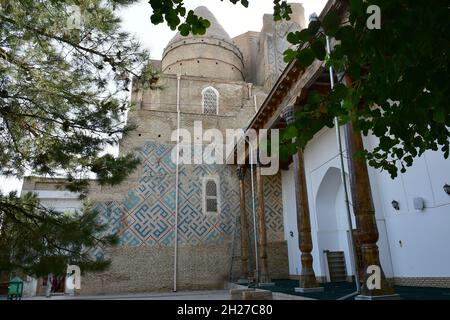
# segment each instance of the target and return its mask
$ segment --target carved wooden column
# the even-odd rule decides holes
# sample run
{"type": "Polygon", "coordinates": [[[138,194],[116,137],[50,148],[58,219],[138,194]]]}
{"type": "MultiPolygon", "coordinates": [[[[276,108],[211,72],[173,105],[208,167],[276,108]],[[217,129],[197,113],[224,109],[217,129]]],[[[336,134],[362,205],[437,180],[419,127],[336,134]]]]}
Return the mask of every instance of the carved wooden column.
{"type": "MultiPolygon", "coordinates": [[[[379,258],[379,252],[377,244],[379,237],[368,171],[365,159],[353,156],[356,152],[364,150],[363,140],[360,132],[354,130],[353,125],[350,121],[345,127],[346,133],[346,138],[352,202],[355,216],[359,248],[361,259],[363,277],[361,279],[362,284],[361,289],[361,295],[356,299],[375,299],[384,297],[387,298],[396,298],[393,287],[387,283],[379,258]],[[368,273],[368,267],[375,266],[379,268],[380,284],[380,288],[369,288],[368,281],[373,285],[372,278],[372,272],[368,273]]],[[[349,76],[345,76],[344,80],[345,86],[352,87],[352,81],[349,76]]]]}
{"type": "Polygon", "coordinates": [[[346,131],[347,147],[349,156],[348,159],[352,199],[358,233],[358,238],[360,245],[363,267],[364,278],[362,280],[361,295],[370,298],[380,296],[392,295],[394,292],[393,288],[387,283],[380,263],[379,254],[377,243],[379,237],[369,178],[366,160],[353,156],[356,152],[364,149],[361,133],[354,131],[352,123],[346,124],[346,131]],[[379,267],[381,280],[379,289],[369,288],[367,284],[368,280],[372,273],[367,273],[368,266],[375,266],[379,267]]]}
{"type": "MultiPolygon", "coordinates": [[[[323,291],[323,287],[320,287],[316,279],[313,267],[313,258],[311,253],[313,247],[312,242],[310,218],[306,180],[304,164],[303,150],[299,149],[297,153],[293,155],[294,176],[297,214],[297,225],[299,236],[299,246],[301,253],[301,272],[299,282],[299,288],[294,289],[299,292],[323,291]]],[[[288,106],[283,109],[283,117],[289,125],[295,121],[294,110],[294,106],[288,106]]]]}
{"type": "Polygon", "coordinates": [[[239,180],[240,188],[240,227],[241,249],[241,275],[239,281],[241,283],[247,283],[249,278],[248,259],[248,227],[246,211],[245,198],[245,184],[244,180],[245,176],[245,169],[242,165],[237,168],[237,175],[239,180]]]}
{"type": "Polygon", "coordinates": [[[257,203],[258,233],[259,235],[258,240],[259,262],[260,260],[259,281],[261,283],[270,283],[270,280],[268,267],[267,244],[267,239],[265,217],[264,187],[263,175],[261,173],[261,167],[258,163],[256,173],[256,185],[257,203]]]}

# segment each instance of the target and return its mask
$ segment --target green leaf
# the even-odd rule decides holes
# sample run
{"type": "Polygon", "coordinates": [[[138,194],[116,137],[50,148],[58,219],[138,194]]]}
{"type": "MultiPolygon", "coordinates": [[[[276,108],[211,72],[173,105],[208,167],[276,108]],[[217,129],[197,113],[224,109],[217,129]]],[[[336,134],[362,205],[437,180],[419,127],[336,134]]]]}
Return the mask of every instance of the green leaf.
{"type": "Polygon", "coordinates": [[[337,11],[333,10],[332,9],[324,18],[322,24],[326,34],[331,36],[335,35],[339,27],[340,23],[340,17],[337,11]]]}
{"type": "Polygon", "coordinates": [[[348,96],[346,96],[343,102],[343,108],[347,111],[351,111],[353,108],[354,104],[352,98],[348,96]]]}
{"type": "Polygon", "coordinates": [[[289,141],[296,137],[298,133],[298,131],[296,127],[294,125],[290,124],[282,131],[282,135],[281,140],[284,141],[289,141]]]}
{"type": "Polygon", "coordinates": [[[195,15],[193,10],[190,10],[188,13],[187,18],[186,16],[186,21],[185,21],[188,25],[192,25],[196,23],[197,23],[198,19],[199,18],[195,15]]]}
{"type": "Polygon", "coordinates": [[[186,14],[186,8],[182,7],[180,7],[179,6],[178,11],[180,15],[180,16],[184,17],[186,14]]]}
{"type": "Polygon", "coordinates": [[[347,73],[353,81],[354,81],[358,80],[361,76],[361,67],[357,64],[355,63],[353,63],[348,67],[347,72],[347,73]]]}
{"type": "Polygon", "coordinates": [[[321,22],[317,20],[314,20],[310,22],[307,29],[310,35],[311,36],[315,36],[319,30],[321,26],[321,22]]]}
{"type": "Polygon", "coordinates": [[[155,25],[160,23],[164,22],[164,20],[163,16],[160,12],[156,11],[154,11],[153,15],[151,15],[150,19],[153,25],[154,23],[155,25]]]}
{"type": "Polygon", "coordinates": [[[297,153],[297,148],[295,144],[288,144],[286,147],[287,152],[289,156],[291,156],[297,153]]]}
{"type": "Polygon", "coordinates": [[[344,84],[340,83],[338,83],[334,88],[332,92],[332,98],[337,101],[341,101],[345,99],[347,95],[348,91],[348,89],[344,84]]]}
{"type": "Polygon", "coordinates": [[[446,115],[445,110],[444,108],[436,108],[433,113],[433,120],[439,123],[444,124],[445,122],[446,115]]]}
{"type": "Polygon", "coordinates": [[[323,96],[321,94],[314,90],[310,90],[309,92],[307,102],[308,100],[308,104],[318,104],[322,102],[323,100],[323,96]]]}
{"type": "Polygon", "coordinates": [[[191,29],[189,25],[185,23],[181,24],[178,28],[179,31],[182,36],[188,36],[190,32],[191,29]]]}
{"type": "Polygon", "coordinates": [[[176,28],[179,24],[180,22],[180,20],[176,11],[175,10],[171,10],[173,11],[169,11],[166,15],[165,18],[169,26],[172,30],[176,30],[176,28]]]}
{"type": "Polygon", "coordinates": [[[301,66],[305,68],[309,66],[314,62],[315,58],[315,56],[313,52],[310,48],[307,48],[300,51],[297,56],[297,59],[301,66]]]}
{"type": "Polygon", "coordinates": [[[202,35],[206,33],[206,28],[199,22],[200,23],[194,24],[192,25],[192,29],[191,29],[193,34],[196,35],[202,35]]]}
{"type": "Polygon", "coordinates": [[[205,19],[202,19],[201,22],[204,28],[209,28],[211,24],[209,20],[205,19]]]}
{"type": "Polygon", "coordinates": [[[311,48],[315,56],[318,60],[323,61],[326,55],[326,52],[324,44],[320,41],[315,41],[311,44],[311,48]]]}
{"type": "Polygon", "coordinates": [[[308,42],[310,40],[311,36],[311,35],[308,29],[304,29],[300,31],[297,36],[298,36],[299,40],[303,42],[308,42]]]}
{"type": "Polygon", "coordinates": [[[350,12],[353,14],[359,15],[364,14],[364,7],[363,0],[350,0],[350,12]]]}
{"type": "Polygon", "coordinates": [[[294,60],[297,56],[297,51],[296,51],[292,49],[287,49],[284,53],[284,61],[287,63],[289,63],[294,60]]]}
{"type": "Polygon", "coordinates": [[[290,32],[287,36],[287,41],[292,44],[298,44],[299,42],[299,35],[298,37],[299,32],[290,32]]]}
{"type": "Polygon", "coordinates": [[[405,157],[404,156],[404,160],[408,167],[411,167],[413,163],[413,159],[414,160],[412,156],[410,155],[405,157]]]}

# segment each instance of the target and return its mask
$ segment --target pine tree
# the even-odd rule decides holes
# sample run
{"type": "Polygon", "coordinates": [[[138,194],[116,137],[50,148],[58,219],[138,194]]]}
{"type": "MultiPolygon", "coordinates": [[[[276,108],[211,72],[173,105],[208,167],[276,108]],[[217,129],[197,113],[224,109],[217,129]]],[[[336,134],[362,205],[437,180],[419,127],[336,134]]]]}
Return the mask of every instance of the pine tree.
{"type": "Polygon", "coordinates": [[[2,223],[0,237],[0,270],[19,271],[38,276],[44,276],[50,273],[57,275],[63,274],[68,264],[78,265],[83,272],[104,270],[109,265],[110,261],[102,259],[98,260],[93,257],[91,250],[97,247],[112,246],[118,244],[118,239],[115,235],[106,233],[108,225],[96,223],[97,215],[90,203],[85,203],[82,212],[70,212],[62,213],[42,206],[36,196],[30,193],[20,198],[13,192],[7,196],[0,196],[2,207],[2,223]]]}
{"type": "MultiPolygon", "coordinates": [[[[0,5],[0,175],[21,177],[25,174],[49,176],[66,176],[69,190],[86,194],[89,184],[87,177],[94,174],[101,185],[119,183],[138,165],[138,160],[132,153],[116,157],[104,153],[105,147],[116,146],[121,136],[132,130],[134,126],[125,122],[125,113],[130,107],[127,98],[132,79],[145,85],[156,76],[148,62],[148,55],[130,35],[120,30],[120,20],[117,16],[117,8],[137,2],[128,0],[66,0],[62,1],[2,0],[0,5]]],[[[35,196],[29,195],[20,198],[14,193],[0,196],[0,270],[22,271],[39,275],[62,272],[67,264],[77,264],[84,270],[103,270],[110,261],[94,259],[89,250],[98,246],[113,245],[117,243],[117,237],[103,233],[109,227],[98,223],[92,205],[86,204],[80,213],[62,214],[43,207],[35,196]]]]}

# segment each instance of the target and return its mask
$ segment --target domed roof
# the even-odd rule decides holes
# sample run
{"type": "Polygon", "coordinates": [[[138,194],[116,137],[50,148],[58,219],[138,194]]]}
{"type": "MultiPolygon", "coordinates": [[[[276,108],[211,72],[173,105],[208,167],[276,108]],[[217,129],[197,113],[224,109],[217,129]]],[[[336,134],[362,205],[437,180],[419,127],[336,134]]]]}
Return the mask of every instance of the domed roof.
{"type": "Polygon", "coordinates": [[[206,19],[210,22],[210,27],[206,29],[206,33],[204,35],[194,36],[191,34],[187,36],[183,36],[178,32],[174,37],[168,44],[168,47],[173,44],[179,41],[185,40],[194,37],[205,37],[219,39],[233,43],[232,42],[231,38],[221,25],[216,18],[208,8],[204,6],[200,6],[194,9],[194,13],[199,17],[206,19]]]}
{"type": "Polygon", "coordinates": [[[204,6],[200,6],[193,11],[198,16],[208,20],[210,24],[204,35],[193,35],[183,36],[179,33],[170,41],[164,50],[161,63],[163,73],[215,78],[243,81],[243,55],[228,34],[220,24],[212,13],[204,6]]]}

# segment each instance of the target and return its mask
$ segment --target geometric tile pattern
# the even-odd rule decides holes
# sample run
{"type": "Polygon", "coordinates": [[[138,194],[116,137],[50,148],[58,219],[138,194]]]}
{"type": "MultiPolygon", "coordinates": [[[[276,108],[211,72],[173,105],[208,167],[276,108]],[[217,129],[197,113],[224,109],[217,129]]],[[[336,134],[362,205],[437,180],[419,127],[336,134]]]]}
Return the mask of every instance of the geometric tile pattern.
{"type": "Polygon", "coordinates": [[[299,31],[301,29],[297,23],[290,21],[274,21],[272,25],[272,29],[273,31],[271,35],[267,35],[267,61],[269,65],[269,69],[271,73],[272,83],[274,84],[281,74],[285,68],[286,64],[283,58],[283,54],[288,48],[292,48],[292,46],[286,39],[287,35],[291,32],[299,31]]]}
{"type": "MultiPolygon", "coordinates": [[[[281,178],[280,174],[278,174],[271,176],[264,176],[264,191],[265,213],[267,240],[269,242],[284,241],[283,213],[281,178]]],[[[253,241],[253,212],[251,186],[251,177],[250,170],[246,170],[245,179],[246,205],[246,209],[249,227],[250,241],[253,241]]],[[[255,199],[255,209],[257,210],[258,202],[257,204],[257,196],[255,199]]],[[[255,188],[255,194],[256,192],[256,177],[254,178],[255,188]]]]}
{"type": "Polygon", "coordinates": [[[279,174],[272,176],[266,176],[265,179],[264,195],[265,205],[266,225],[267,233],[267,239],[269,242],[276,241],[284,241],[283,213],[282,192],[281,176],[279,174]]]}
{"type": "MultiPolygon", "coordinates": [[[[148,142],[138,150],[138,155],[141,160],[142,170],[137,187],[128,191],[122,202],[97,203],[98,221],[109,224],[108,232],[118,234],[121,245],[134,246],[174,246],[175,202],[175,177],[176,167],[171,158],[171,153],[174,146],[152,142],[148,142]]],[[[223,165],[208,165],[181,165],[179,175],[178,244],[219,244],[231,239],[234,232],[236,215],[239,214],[239,189],[235,175],[235,167],[223,165]],[[202,178],[207,176],[215,176],[219,178],[219,194],[218,198],[219,214],[206,216],[203,212],[203,203],[202,198],[203,182],[202,178]]],[[[270,218],[270,223],[273,227],[278,228],[276,218],[270,218]]],[[[278,208],[272,208],[268,214],[268,218],[274,216],[278,208]]]]}
{"type": "MultiPolygon", "coordinates": [[[[284,241],[283,213],[281,189],[281,178],[280,173],[273,176],[264,176],[265,214],[267,242],[275,242],[284,241]]],[[[255,254],[254,245],[254,231],[252,203],[251,180],[250,170],[246,170],[245,178],[246,210],[249,229],[249,263],[252,269],[254,266],[254,258],[255,254]]],[[[255,201],[255,209],[257,210],[258,203],[256,198],[255,201]]],[[[255,188],[255,194],[256,192],[256,177],[254,178],[255,188]]]]}

